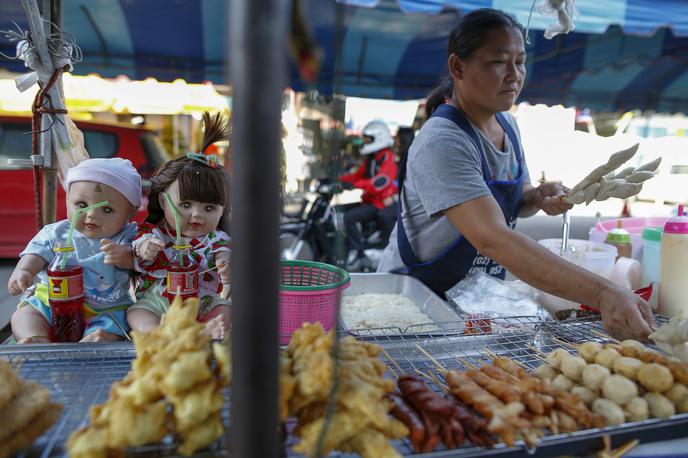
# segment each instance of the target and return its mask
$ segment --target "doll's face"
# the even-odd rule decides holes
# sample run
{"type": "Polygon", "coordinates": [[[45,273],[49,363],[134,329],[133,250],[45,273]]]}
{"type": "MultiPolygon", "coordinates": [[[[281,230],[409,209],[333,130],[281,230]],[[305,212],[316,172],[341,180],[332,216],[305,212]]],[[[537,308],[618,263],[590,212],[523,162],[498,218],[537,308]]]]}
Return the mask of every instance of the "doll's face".
{"type": "MultiPolygon", "coordinates": [[[[200,237],[208,234],[216,229],[222,217],[224,206],[217,204],[207,203],[190,200],[180,201],[178,180],[176,180],[165,190],[171,198],[178,210],[181,218],[180,227],[182,235],[186,237],[200,237]]],[[[161,207],[163,208],[166,222],[170,228],[175,229],[175,224],[174,215],[161,193],[159,197],[161,207]]]]}
{"type": "Polygon", "coordinates": [[[85,236],[91,238],[107,238],[117,234],[134,214],[136,209],[124,196],[113,188],[101,183],[86,181],[72,183],[67,194],[66,204],[67,208],[67,216],[70,221],[75,211],[98,203],[107,200],[109,204],[102,207],[90,210],[84,214],[80,215],[74,228],[85,236]]]}

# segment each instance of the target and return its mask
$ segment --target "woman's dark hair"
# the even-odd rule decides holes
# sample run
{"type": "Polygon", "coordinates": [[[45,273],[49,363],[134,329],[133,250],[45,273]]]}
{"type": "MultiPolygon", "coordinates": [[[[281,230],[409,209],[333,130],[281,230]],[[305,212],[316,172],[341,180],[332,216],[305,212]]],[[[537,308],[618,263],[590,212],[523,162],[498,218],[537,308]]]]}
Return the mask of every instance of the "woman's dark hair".
{"type": "MultiPolygon", "coordinates": [[[[455,53],[461,60],[467,60],[474,52],[485,44],[489,32],[499,27],[518,29],[524,35],[524,28],[514,17],[500,10],[488,8],[482,8],[470,12],[461,18],[460,23],[451,31],[448,43],[448,57],[455,53]]],[[[426,115],[429,117],[435,109],[447,99],[452,98],[453,84],[451,76],[447,74],[438,86],[431,91],[427,97],[426,106],[426,115]]]]}
{"type": "MultiPolygon", "coordinates": [[[[148,215],[145,222],[158,224],[164,220],[164,212],[159,201],[159,195],[178,179],[180,197],[182,201],[191,200],[224,206],[223,216],[220,220],[219,225],[225,220],[230,209],[229,194],[229,178],[223,167],[209,165],[200,160],[183,156],[167,162],[160,167],[151,179],[151,189],[148,196],[148,215]]],[[[212,117],[206,112],[203,118],[205,129],[202,151],[203,152],[212,144],[220,140],[227,139],[229,134],[228,124],[219,113],[212,117]]]]}
{"type": "Polygon", "coordinates": [[[409,127],[402,127],[404,126],[398,128],[396,136],[398,137],[399,141],[399,149],[398,154],[401,163],[403,161],[407,154],[410,146],[414,138],[414,130],[409,127]]]}

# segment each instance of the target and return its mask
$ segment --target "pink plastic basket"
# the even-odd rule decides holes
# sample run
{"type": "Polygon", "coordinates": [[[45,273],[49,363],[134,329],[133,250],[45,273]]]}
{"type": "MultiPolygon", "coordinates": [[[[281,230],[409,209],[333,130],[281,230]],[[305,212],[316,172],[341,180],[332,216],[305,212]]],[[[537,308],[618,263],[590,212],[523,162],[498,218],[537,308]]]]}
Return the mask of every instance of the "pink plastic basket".
{"type": "Polygon", "coordinates": [[[320,322],[327,332],[335,326],[342,292],[350,283],[349,273],[343,269],[327,264],[315,262],[294,260],[296,261],[280,261],[280,345],[287,345],[293,332],[307,322],[320,322]]]}

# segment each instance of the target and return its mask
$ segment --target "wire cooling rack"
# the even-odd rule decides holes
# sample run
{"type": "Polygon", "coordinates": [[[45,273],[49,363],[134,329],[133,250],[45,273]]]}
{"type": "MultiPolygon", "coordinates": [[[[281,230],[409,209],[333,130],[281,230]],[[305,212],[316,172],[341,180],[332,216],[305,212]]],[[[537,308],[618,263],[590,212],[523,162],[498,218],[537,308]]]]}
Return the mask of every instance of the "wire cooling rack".
{"type": "MultiPolygon", "coordinates": [[[[103,344],[8,346],[0,349],[0,358],[8,360],[19,372],[20,377],[40,383],[50,391],[52,401],[63,405],[62,415],[56,424],[35,442],[33,446],[24,456],[45,458],[66,456],[65,445],[70,434],[77,429],[90,423],[89,410],[91,405],[102,403],[108,399],[111,384],[125,377],[135,356],[135,349],[130,341],[103,344]]],[[[176,445],[173,437],[169,436],[159,445],[132,448],[126,451],[128,455],[138,457],[147,456],[176,456],[176,445]]],[[[226,447],[217,445],[197,456],[227,456],[226,447]]],[[[227,405],[223,411],[226,426],[229,418],[229,409],[227,405]]]]}

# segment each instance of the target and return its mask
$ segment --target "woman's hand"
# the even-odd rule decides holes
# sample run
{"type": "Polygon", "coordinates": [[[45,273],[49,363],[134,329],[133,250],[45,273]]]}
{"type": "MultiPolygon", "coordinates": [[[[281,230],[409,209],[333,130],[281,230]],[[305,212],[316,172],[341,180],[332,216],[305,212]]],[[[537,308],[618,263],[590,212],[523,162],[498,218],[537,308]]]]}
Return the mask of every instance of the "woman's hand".
{"type": "Polygon", "coordinates": [[[151,261],[155,259],[165,245],[162,241],[155,237],[151,237],[139,243],[137,250],[137,255],[144,261],[151,261]]]}
{"type": "Polygon", "coordinates": [[[611,284],[600,291],[598,308],[601,312],[604,325],[610,335],[620,340],[632,338],[637,340],[646,341],[651,332],[654,321],[650,305],[632,291],[611,284]]]}
{"type": "Polygon", "coordinates": [[[562,199],[569,190],[559,182],[545,182],[536,188],[535,203],[536,206],[550,216],[561,214],[573,208],[573,205],[567,203],[562,199]]]}
{"type": "Polygon", "coordinates": [[[133,254],[131,246],[118,244],[108,239],[102,239],[100,250],[105,253],[104,264],[109,265],[113,265],[122,269],[133,269],[134,262],[133,261],[133,254]]]}

